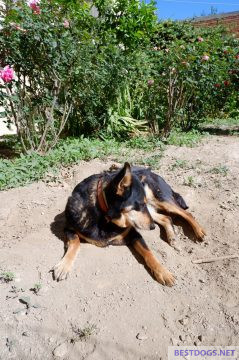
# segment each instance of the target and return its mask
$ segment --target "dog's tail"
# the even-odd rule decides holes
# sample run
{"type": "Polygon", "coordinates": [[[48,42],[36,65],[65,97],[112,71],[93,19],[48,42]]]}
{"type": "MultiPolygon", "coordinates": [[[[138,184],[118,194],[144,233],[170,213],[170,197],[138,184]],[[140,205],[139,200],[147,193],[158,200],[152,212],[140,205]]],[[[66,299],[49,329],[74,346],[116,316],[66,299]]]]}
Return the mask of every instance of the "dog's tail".
{"type": "Polygon", "coordinates": [[[180,194],[173,191],[173,195],[174,199],[179,206],[183,209],[185,210],[189,208],[188,207],[185,201],[181,195],[180,194]]]}

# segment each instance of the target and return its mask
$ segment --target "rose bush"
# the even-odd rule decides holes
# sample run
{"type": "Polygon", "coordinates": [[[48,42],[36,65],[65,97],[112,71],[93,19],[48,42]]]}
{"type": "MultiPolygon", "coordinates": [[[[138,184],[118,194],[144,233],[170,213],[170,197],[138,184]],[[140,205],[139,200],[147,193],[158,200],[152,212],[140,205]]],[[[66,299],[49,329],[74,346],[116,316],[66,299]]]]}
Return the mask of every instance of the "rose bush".
{"type": "Polygon", "coordinates": [[[140,130],[146,130],[167,135],[173,127],[180,127],[186,130],[196,126],[207,116],[217,116],[221,113],[233,113],[238,107],[239,48],[237,39],[220,28],[208,29],[194,29],[189,23],[163,22],[157,23],[153,3],[146,4],[137,0],[112,1],[108,0],[93,0],[98,10],[98,17],[92,16],[91,4],[85,1],[65,0],[19,0],[15,1],[7,0],[1,10],[2,25],[0,31],[0,100],[5,109],[2,115],[9,122],[14,122],[24,151],[33,150],[40,152],[46,152],[56,144],[60,136],[73,135],[127,136],[140,130]]]}

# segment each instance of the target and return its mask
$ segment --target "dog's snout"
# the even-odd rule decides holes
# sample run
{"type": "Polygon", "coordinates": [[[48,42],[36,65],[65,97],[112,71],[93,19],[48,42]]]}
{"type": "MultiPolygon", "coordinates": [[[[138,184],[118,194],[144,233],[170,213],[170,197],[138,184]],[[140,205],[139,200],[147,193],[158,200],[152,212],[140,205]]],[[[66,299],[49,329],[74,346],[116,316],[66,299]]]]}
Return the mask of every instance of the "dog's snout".
{"type": "Polygon", "coordinates": [[[154,230],[155,229],[155,225],[156,224],[152,223],[150,225],[150,230],[154,230]]]}

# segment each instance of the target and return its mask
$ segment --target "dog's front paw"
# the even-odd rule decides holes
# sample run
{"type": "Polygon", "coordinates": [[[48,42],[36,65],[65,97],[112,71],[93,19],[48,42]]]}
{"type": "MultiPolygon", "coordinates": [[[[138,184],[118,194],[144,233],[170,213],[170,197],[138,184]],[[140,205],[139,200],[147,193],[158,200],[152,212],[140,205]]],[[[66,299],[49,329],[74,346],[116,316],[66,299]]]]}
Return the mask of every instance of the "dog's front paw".
{"type": "Polygon", "coordinates": [[[175,279],[172,273],[171,273],[165,268],[161,265],[158,265],[152,269],[153,274],[158,282],[162,284],[162,285],[173,286],[175,282],[175,279]]]}
{"type": "Polygon", "coordinates": [[[70,271],[71,271],[71,267],[69,263],[63,258],[60,262],[53,267],[54,279],[58,281],[62,280],[67,279],[68,276],[70,271]]]}
{"type": "Polygon", "coordinates": [[[198,228],[200,229],[197,229],[196,234],[197,240],[201,242],[204,240],[204,235],[205,237],[206,233],[202,228],[198,228]]]}

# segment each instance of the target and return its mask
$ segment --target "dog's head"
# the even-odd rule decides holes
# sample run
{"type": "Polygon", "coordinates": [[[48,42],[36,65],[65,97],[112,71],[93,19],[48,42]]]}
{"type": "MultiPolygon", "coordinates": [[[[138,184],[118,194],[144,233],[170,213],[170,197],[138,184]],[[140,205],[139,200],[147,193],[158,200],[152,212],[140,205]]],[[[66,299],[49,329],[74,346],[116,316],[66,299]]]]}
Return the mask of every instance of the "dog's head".
{"type": "Polygon", "coordinates": [[[109,209],[107,214],[111,221],[118,226],[123,228],[131,226],[139,229],[143,229],[147,230],[156,228],[155,227],[153,220],[148,210],[146,203],[146,198],[144,188],[137,176],[132,173],[130,165],[125,163],[124,167],[115,175],[105,190],[109,209]]]}

